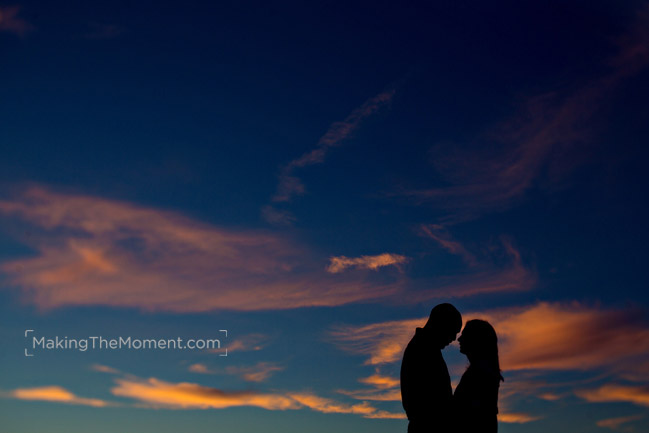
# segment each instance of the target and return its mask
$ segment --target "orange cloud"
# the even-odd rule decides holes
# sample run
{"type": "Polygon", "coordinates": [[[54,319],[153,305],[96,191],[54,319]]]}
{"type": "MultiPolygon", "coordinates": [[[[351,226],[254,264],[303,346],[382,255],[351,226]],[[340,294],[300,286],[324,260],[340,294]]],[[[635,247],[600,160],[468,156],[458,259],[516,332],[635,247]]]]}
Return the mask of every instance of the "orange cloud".
{"type": "Polygon", "coordinates": [[[373,407],[368,403],[364,402],[360,404],[355,404],[351,405],[340,403],[330,399],[324,398],[311,394],[298,394],[289,394],[293,399],[303,406],[322,413],[342,413],[357,414],[365,416],[375,413],[377,409],[373,407]]]}
{"type": "Polygon", "coordinates": [[[559,400],[563,397],[562,396],[551,392],[547,392],[538,395],[538,398],[548,401],[555,401],[559,400]]]}
{"type": "Polygon", "coordinates": [[[499,421],[505,423],[514,423],[519,424],[531,422],[536,420],[541,419],[541,417],[533,416],[528,414],[522,413],[501,413],[497,416],[499,421]]]}
{"type": "Polygon", "coordinates": [[[250,367],[230,367],[226,368],[226,373],[241,376],[245,381],[252,382],[262,382],[269,378],[274,372],[281,371],[285,368],[278,365],[266,362],[262,362],[250,367]]]}
{"type": "Polygon", "coordinates": [[[24,239],[39,252],[34,256],[2,264],[1,269],[15,286],[22,288],[25,300],[43,309],[74,305],[104,305],[118,307],[134,307],[152,311],[196,312],[220,309],[241,310],[284,309],[311,306],[332,306],[384,297],[399,290],[398,285],[364,281],[362,276],[343,277],[323,272],[320,265],[307,251],[288,240],[260,231],[228,230],[199,222],[174,213],[91,196],[59,194],[34,186],[14,200],[0,201],[0,213],[21,218],[37,228],[34,235],[24,239]]]}
{"type": "Polygon", "coordinates": [[[395,413],[382,410],[380,410],[373,413],[366,415],[365,418],[374,419],[406,419],[406,417],[405,413],[395,413]]]}
{"type": "MultiPolygon", "coordinates": [[[[233,340],[227,347],[228,353],[236,351],[256,351],[260,350],[268,344],[269,337],[265,335],[256,333],[257,334],[250,334],[242,336],[237,339],[233,340]]],[[[220,353],[223,351],[219,349],[213,351],[220,353]]]]}
{"type": "Polygon", "coordinates": [[[341,349],[354,353],[362,354],[368,356],[365,365],[377,365],[399,361],[405,347],[415,332],[415,328],[423,326],[428,318],[390,321],[361,326],[336,326],[329,334],[341,349]]]}
{"type": "Polygon", "coordinates": [[[188,367],[188,371],[195,373],[204,374],[213,374],[213,373],[206,365],[198,363],[194,364],[193,364],[188,367]]]}
{"type": "Polygon", "coordinates": [[[219,409],[240,406],[252,406],[272,410],[296,409],[300,407],[298,403],[289,397],[277,394],[264,394],[252,391],[242,391],[230,392],[186,382],[178,383],[170,383],[154,378],[150,378],[146,380],[124,379],[116,379],[117,386],[112,388],[111,392],[117,396],[131,398],[155,407],[164,407],[174,409],[219,409]]]}
{"type": "Polygon", "coordinates": [[[642,406],[649,406],[649,385],[636,386],[626,385],[607,384],[595,389],[586,389],[574,391],[576,395],[590,402],[627,402],[642,406]]]}
{"type": "Polygon", "coordinates": [[[371,376],[364,378],[359,379],[359,382],[376,387],[377,388],[383,389],[396,387],[400,385],[400,380],[389,376],[385,376],[378,374],[376,374],[371,376]]]}
{"type": "Polygon", "coordinates": [[[111,367],[99,364],[94,364],[90,366],[92,370],[99,372],[111,374],[121,374],[121,371],[111,367]]]}
{"type": "Polygon", "coordinates": [[[354,267],[364,269],[377,270],[382,267],[389,266],[397,266],[404,263],[408,260],[407,257],[401,255],[386,253],[373,256],[363,256],[356,258],[350,258],[345,256],[331,257],[330,260],[330,264],[327,268],[327,272],[332,273],[339,273],[350,267],[354,267]]]}
{"type": "Polygon", "coordinates": [[[568,304],[548,303],[542,302],[532,306],[470,315],[466,318],[481,317],[490,321],[498,333],[501,363],[503,370],[538,369],[561,370],[587,370],[597,367],[618,365],[623,361],[638,356],[647,356],[649,344],[649,328],[637,311],[609,311],[586,307],[576,303],[568,304]]]}
{"type": "Polygon", "coordinates": [[[12,391],[8,394],[12,397],[23,400],[42,401],[56,402],[77,405],[82,405],[96,407],[105,407],[110,405],[108,402],[98,399],[79,397],[67,390],[59,386],[42,386],[44,387],[24,388],[20,388],[12,391]]]}
{"type": "Polygon", "coordinates": [[[400,389],[377,390],[373,389],[367,389],[363,390],[338,390],[337,392],[357,400],[370,401],[401,401],[401,394],[400,389]]]}
{"type": "MultiPolygon", "coordinates": [[[[505,370],[585,370],[601,367],[618,368],[622,364],[630,366],[626,371],[632,371],[638,357],[649,357],[649,328],[641,313],[636,311],[606,310],[591,308],[576,303],[566,304],[541,302],[534,305],[463,314],[464,322],[478,317],[491,322],[498,334],[501,366],[505,370]]],[[[423,326],[427,318],[384,322],[361,326],[339,326],[332,329],[329,336],[344,350],[367,356],[365,364],[376,365],[399,361],[406,345],[414,333],[415,328],[423,326]]]]}
{"type": "Polygon", "coordinates": [[[20,10],[20,6],[7,6],[5,7],[0,7],[0,31],[3,31],[13,33],[19,36],[23,36],[35,28],[30,24],[18,16],[20,10]]]}
{"type": "Polygon", "coordinates": [[[339,390],[338,392],[358,400],[381,401],[401,401],[401,393],[399,388],[400,380],[396,378],[379,374],[377,368],[377,373],[368,377],[358,379],[359,382],[374,388],[372,389],[350,390],[339,390]]]}
{"type": "Polygon", "coordinates": [[[171,383],[154,378],[150,378],[145,380],[130,378],[116,380],[117,385],[110,390],[114,395],[136,400],[148,407],[154,407],[174,409],[220,409],[243,406],[258,407],[270,410],[294,410],[306,408],[319,412],[328,413],[357,414],[367,418],[399,418],[401,414],[391,414],[385,411],[378,410],[366,402],[355,404],[345,404],[331,399],[320,397],[311,393],[288,393],[282,394],[251,391],[225,391],[192,383],[171,383]]]}
{"type": "Polygon", "coordinates": [[[596,426],[604,428],[608,428],[616,430],[620,428],[624,424],[625,424],[642,419],[645,416],[641,415],[633,415],[635,416],[630,416],[611,418],[597,421],[596,426]]]}

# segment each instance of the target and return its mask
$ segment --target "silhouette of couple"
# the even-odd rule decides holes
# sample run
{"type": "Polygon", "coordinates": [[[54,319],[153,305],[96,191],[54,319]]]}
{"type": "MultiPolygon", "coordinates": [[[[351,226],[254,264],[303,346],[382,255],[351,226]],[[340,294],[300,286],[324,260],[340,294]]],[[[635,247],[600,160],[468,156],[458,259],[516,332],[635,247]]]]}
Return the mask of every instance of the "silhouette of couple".
{"type": "Polygon", "coordinates": [[[462,327],[462,317],[458,310],[450,304],[444,303],[434,307],[424,328],[417,328],[415,334],[405,350],[401,368],[401,385],[402,403],[409,421],[408,433],[466,433],[497,433],[497,401],[499,384],[503,379],[500,373],[496,334],[493,328],[488,322],[481,320],[472,320],[467,322],[459,339],[460,352],[466,355],[470,364],[453,393],[447,367],[440,351],[455,340],[462,327]]]}

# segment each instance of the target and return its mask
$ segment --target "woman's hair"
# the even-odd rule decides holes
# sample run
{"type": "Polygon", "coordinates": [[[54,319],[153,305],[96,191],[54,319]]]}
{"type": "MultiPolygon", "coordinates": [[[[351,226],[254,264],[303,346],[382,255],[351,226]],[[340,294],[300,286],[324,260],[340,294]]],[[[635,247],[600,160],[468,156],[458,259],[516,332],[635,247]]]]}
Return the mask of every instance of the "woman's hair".
{"type": "Polygon", "coordinates": [[[497,372],[501,380],[505,381],[501,374],[498,352],[497,335],[491,324],[483,320],[475,319],[467,322],[464,329],[463,336],[469,331],[469,337],[471,340],[472,351],[477,357],[486,363],[497,372]]]}

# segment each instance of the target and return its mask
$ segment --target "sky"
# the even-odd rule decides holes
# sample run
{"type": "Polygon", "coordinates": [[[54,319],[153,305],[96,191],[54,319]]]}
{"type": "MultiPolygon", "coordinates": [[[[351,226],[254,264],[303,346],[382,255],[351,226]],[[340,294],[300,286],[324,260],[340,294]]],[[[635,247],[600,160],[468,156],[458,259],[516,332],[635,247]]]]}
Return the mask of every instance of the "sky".
{"type": "MultiPolygon", "coordinates": [[[[408,427],[398,393],[402,350],[436,303],[451,302],[465,319],[487,319],[497,331],[504,380],[499,393],[499,429],[503,433],[649,431],[649,274],[648,270],[649,2],[575,1],[252,2],[247,0],[206,2],[39,1],[0,2],[0,365],[0,427],[9,433],[154,432],[403,432],[408,427]],[[177,340],[215,343],[211,348],[135,348],[135,340],[177,340]],[[132,338],[133,346],[81,348],[79,341],[100,341],[132,338]]],[[[468,363],[455,342],[443,351],[455,387],[468,363]]]]}

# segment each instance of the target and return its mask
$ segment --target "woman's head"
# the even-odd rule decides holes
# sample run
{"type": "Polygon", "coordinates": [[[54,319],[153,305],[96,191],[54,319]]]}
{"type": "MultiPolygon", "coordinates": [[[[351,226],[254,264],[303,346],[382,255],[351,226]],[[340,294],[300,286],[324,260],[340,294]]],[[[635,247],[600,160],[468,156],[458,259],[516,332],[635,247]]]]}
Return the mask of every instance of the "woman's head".
{"type": "Polygon", "coordinates": [[[466,355],[472,363],[478,361],[489,364],[499,372],[500,370],[498,355],[497,336],[495,330],[487,321],[475,319],[467,322],[461,335],[458,339],[460,346],[460,352],[466,355]]]}

